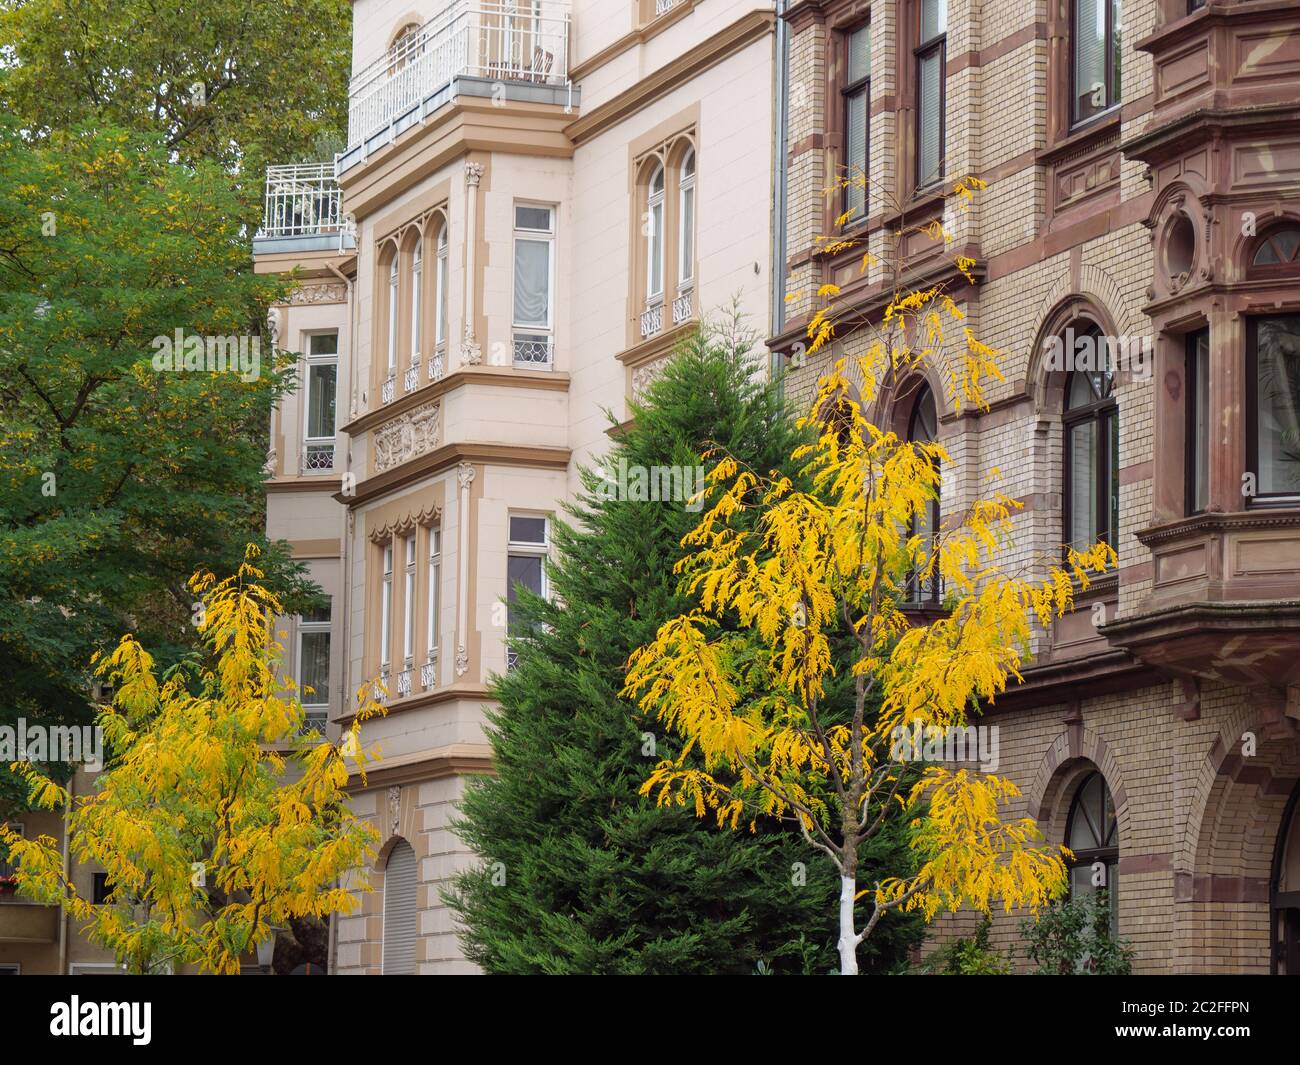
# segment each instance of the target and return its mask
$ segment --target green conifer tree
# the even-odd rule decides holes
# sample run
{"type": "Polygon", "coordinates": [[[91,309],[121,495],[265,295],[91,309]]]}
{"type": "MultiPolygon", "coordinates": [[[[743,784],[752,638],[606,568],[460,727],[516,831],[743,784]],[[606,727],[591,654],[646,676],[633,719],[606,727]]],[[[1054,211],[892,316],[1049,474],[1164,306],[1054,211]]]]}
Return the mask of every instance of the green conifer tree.
{"type": "MultiPolygon", "coordinates": [[[[562,974],[825,973],[835,968],[833,903],[840,887],[830,863],[811,860],[797,830],[702,830],[691,809],[657,806],[637,792],[653,760],[679,754],[678,743],[618,696],[628,655],[686,605],[672,567],[682,554],[680,539],[698,520],[685,499],[646,501],[636,478],[663,466],[695,470],[709,447],[719,445],[763,470],[787,467],[798,436],[775,391],[755,382],[751,339],[733,324],[728,330],[698,334],[684,343],[634,407],[632,423],[618,435],[600,471],[583,471],[584,490],[569,510],[570,523],[556,523],[547,601],[522,592],[512,607],[518,664],[493,687],[500,705],[491,718],[495,773],[468,786],[457,831],[481,858],[446,895],[461,923],[466,955],[489,972],[562,974]]],[[[862,970],[882,972],[896,967],[921,934],[917,921],[899,920],[873,940],[862,970]]],[[[898,872],[909,859],[904,842],[892,837],[875,841],[866,865],[898,872]]]]}

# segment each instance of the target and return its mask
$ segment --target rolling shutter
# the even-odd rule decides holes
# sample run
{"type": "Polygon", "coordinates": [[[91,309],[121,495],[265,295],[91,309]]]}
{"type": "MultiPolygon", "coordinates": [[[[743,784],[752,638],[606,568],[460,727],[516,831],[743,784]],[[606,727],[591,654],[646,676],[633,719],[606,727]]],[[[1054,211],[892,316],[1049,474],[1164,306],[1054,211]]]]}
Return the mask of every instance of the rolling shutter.
{"type": "Polygon", "coordinates": [[[412,975],[416,972],[417,913],[417,860],[412,847],[405,841],[400,841],[390,853],[386,866],[384,885],[384,915],[382,957],[382,974],[387,975],[412,975]]]}

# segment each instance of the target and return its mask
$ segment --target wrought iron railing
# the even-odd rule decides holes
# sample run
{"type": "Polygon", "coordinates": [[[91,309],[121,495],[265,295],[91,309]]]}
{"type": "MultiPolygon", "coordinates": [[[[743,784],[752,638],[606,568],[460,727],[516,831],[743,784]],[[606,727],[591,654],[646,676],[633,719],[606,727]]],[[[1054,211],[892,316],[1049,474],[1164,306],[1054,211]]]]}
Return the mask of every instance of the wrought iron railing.
{"type": "Polygon", "coordinates": [[[304,472],[328,471],[334,469],[335,444],[333,439],[315,441],[309,440],[305,443],[303,462],[304,472]]]}
{"type": "Polygon", "coordinates": [[[640,316],[640,334],[642,338],[647,338],[658,334],[663,329],[663,316],[664,308],[662,302],[647,308],[640,316]]]}
{"type": "Polygon", "coordinates": [[[553,359],[553,344],[548,338],[536,336],[515,336],[513,344],[513,359],[515,367],[529,369],[550,369],[553,359]]]}
{"type": "Polygon", "coordinates": [[[276,165],[267,167],[265,182],[264,221],[259,237],[297,237],[341,233],[346,225],[342,210],[342,194],[336,180],[334,162],[324,163],[276,165]]]}
{"type": "Polygon", "coordinates": [[[569,1],[562,0],[453,0],[443,12],[402,38],[384,54],[350,79],[348,147],[363,142],[459,76],[473,76],[496,80],[564,85],[568,79],[569,1]]]}

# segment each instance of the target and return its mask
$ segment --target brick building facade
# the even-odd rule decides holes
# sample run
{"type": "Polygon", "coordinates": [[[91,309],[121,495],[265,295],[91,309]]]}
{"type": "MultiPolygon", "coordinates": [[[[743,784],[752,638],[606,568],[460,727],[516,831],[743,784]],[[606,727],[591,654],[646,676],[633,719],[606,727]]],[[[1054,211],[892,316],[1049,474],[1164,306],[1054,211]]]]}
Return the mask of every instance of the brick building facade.
{"type": "MultiPolygon", "coordinates": [[[[1071,882],[1088,880],[1094,861],[1108,869],[1120,935],[1135,947],[1137,973],[1300,971],[1300,818],[1293,817],[1300,766],[1300,472],[1295,431],[1300,363],[1300,13],[1291,2],[1208,0],[795,0],[783,12],[789,31],[785,174],[786,319],[769,344],[788,365],[787,396],[805,402],[831,358],[863,350],[863,335],[843,332],[829,354],[796,359],[820,284],[842,285],[841,303],[869,316],[884,305],[880,270],[859,276],[860,251],[835,258],[816,245],[851,202],[830,187],[859,166],[869,176],[866,202],[849,224],[880,255],[891,231],[942,218],[952,244],[911,236],[904,243],[910,288],[945,279],[978,338],[1000,351],[1005,381],[990,391],[988,409],[955,413],[937,373],[881,397],[873,420],[902,426],[927,389],[939,402],[939,438],[948,450],[940,509],[951,521],[999,469],[997,489],[1022,500],[1009,564],[1035,565],[1074,540],[1108,537],[1119,553],[1118,572],[1080,597],[1077,610],[1039,634],[1025,682],[987,709],[983,724],[1000,726],[1001,768],[1023,791],[1010,814],[1035,817],[1049,840],[1072,843],[1089,860],[1071,882]],[[1111,342],[1106,350],[1138,354],[1109,372],[1063,367],[1045,354],[1086,335],[1111,342]],[[989,182],[969,211],[956,210],[942,190],[965,173],[989,182]],[[973,284],[951,271],[956,253],[979,260],[973,284]]],[[[992,941],[1005,950],[1017,941],[1019,916],[996,916],[992,941]]],[[[973,928],[974,916],[940,918],[941,936],[973,928]]]]}

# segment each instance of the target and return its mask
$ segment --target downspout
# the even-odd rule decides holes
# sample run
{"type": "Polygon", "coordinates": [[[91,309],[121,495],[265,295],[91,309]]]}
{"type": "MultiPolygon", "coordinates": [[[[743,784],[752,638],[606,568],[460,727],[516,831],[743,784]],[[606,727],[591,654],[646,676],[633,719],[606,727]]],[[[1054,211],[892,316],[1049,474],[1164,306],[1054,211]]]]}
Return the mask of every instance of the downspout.
{"type": "MultiPolygon", "coordinates": [[[[784,331],[785,311],[787,245],[786,226],[788,170],[789,40],[788,26],[784,17],[787,0],[775,0],[776,13],[775,68],[775,83],[774,180],[773,203],[771,336],[778,336],[784,331]]],[[[770,354],[769,377],[778,381],[783,355],[773,350],[770,354]]],[[[778,387],[778,395],[783,396],[784,387],[782,382],[778,387]]]]}
{"type": "MultiPolygon", "coordinates": [[[[345,283],[348,309],[348,351],[349,355],[348,406],[350,415],[355,394],[357,323],[357,310],[355,296],[355,283],[332,264],[327,262],[328,269],[345,283]]],[[[349,561],[350,557],[349,508],[345,503],[341,531],[340,577],[342,585],[341,630],[346,638],[351,580],[349,561]]],[[[350,709],[350,658],[349,643],[346,639],[340,641],[343,654],[341,696],[345,709],[350,709]]],[[[332,912],[329,916],[329,927],[327,953],[327,975],[336,975],[337,915],[332,912]]],[[[342,468],[342,483],[346,488],[351,466],[351,440],[345,435],[342,468]]]]}

